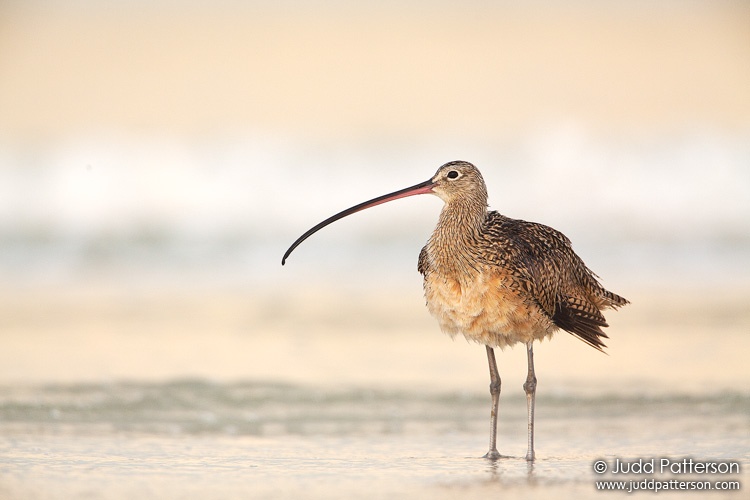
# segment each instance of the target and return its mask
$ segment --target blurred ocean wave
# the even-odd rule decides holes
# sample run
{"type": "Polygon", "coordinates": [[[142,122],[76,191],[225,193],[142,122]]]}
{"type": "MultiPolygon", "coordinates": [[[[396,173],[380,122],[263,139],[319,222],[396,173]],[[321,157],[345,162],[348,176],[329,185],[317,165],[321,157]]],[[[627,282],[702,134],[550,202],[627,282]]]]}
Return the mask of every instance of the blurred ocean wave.
{"type": "MultiPolygon", "coordinates": [[[[3,42],[0,46],[0,219],[0,277],[7,282],[63,283],[93,277],[174,281],[187,277],[255,284],[279,281],[279,256],[301,232],[328,215],[366,199],[424,180],[446,161],[462,159],[477,163],[488,184],[491,207],[509,216],[550,224],[569,236],[586,262],[604,277],[671,283],[675,280],[743,284],[750,278],[750,143],[747,3],[739,1],[649,2],[428,2],[252,1],[77,2],[6,2],[0,5],[3,42]]],[[[437,219],[440,201],[409,198],[337,223],[300,247],[290,265],[361,278],[413,274],[415,258],[437,219]]]]}
{"type": "MultiPolygon", "coordinates": [[[[443,162],[460,157],[474,162],[482,169],[490,194],[490,207],[507,215],[545,223],[566,232],[582,256],[605,267],[610,274],[626,263],[678,275],[688,268],[698,280],[719,276],[739,282],[750,278],[750,138],[747,134],[689,133],[673,137],[607,140],[573,127],[560,127],[531,135],[512,144],[418,144],[409,148],[393,143],[355,145],[338,152],[308,142],[250,136],[212,141],[122,139],[73,140],[61,144],[23,147],[0,144],[0,270],[7,278],[72,279],[92,273],[110,272],[159,271],[166,278],[192,271],[251,280],[267,277],[293,239],[319,220],[358,202],[426,179],[443,162]]],[[[371,264],[376,273],[388,272],[395,260],[413,260],[432,229],[441,206],[440,200],[408,199],[352,217],[323,232],[299,249],[293,259],[313,258],[318,262],[339,262],[347,271],[371,264]]]]}
{"type": "MultiPolygon", "coordinates": [[[[488,395],[481,393],[319,387],[256,381],[215,383],[197,379],[182,379],[161,383],[56,384],[52,385],[0,387],[0,428],[6,433],[26,430],[83,434],[126,432],[175,435],[212,434],[269,436],[288,435],[316,435],[397,434],[478,433],[486,428],[488,395]]],[[[578,419],[607,420],[610,425],[635,419],[679,420],[684,424],[687,419],[718,419],[729,425],[747,425],[742,421],[750,409],[750,396],[745,392],[726,392],[694,394],[668,393],[656,396],[609,394],[583,396],[574,394],[547,394],[541,403],[544,418],[559,426],[578,419]]],[[[525,420],[525,396],[511,393],[503,398],[503,423],[521,428],[525,420]]]]}

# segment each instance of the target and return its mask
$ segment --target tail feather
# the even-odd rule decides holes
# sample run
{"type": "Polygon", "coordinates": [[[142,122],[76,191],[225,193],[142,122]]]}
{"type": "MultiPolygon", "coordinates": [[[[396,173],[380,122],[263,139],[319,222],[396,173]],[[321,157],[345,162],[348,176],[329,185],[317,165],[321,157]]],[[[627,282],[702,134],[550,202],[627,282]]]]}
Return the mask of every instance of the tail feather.
{"type": "Polygon", "coordinates": [[[554,313],[552,317],[553,322],[563,330],[567,331],[597,350],[602,351],[606,346],[602,340],[608,337],[601,328],[609,326],[600,310],[609,307],[616,308],[629,303],[626,299],[603,289],[589,300],[579,297],[567,295],[557,297],[554,313]]]}

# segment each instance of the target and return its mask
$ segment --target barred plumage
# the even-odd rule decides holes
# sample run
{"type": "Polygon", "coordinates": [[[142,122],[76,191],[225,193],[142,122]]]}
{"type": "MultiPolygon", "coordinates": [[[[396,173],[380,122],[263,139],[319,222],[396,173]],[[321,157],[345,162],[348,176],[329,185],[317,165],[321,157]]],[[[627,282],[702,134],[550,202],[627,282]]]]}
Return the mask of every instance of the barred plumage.
{"type": "Polygon", "coordinates": [[[457,172],[459,177],[441,187],[442,194],[434,189],[446,202],[434,233],[420,253],[418,269],[424,276],[428,306],[446,332],[452,334],[461,333],[469,339],[497,348],[548,337],[558,328],[568,331],[599,351],[605,346],[601,339],[608,337],[600,328],[608,326],[601,309],[620,307],[628,303],[626,299],[604,289],[572,248],[570,240],[560,232],[545,225],[506,217],[494,211],[487,211],[487,195],[481,175],[474,165],[461,161],[449,163],[440,168],[433,179],[446,178],[448,172],[457,172]],[[478,325],[477,314],[492,316],[490,329],[482,322],[484,330],[473,329],[470,324],[478,325]],[[478,313],[477,307],[456,311],[453,304],[463,302],[482,303],[482,311],[478,313]],[[520,308],[528,313],[524,318],[513,313],[520,308]],[[488,279],[497,289],[486,291],[488,279]],[[515,308],[499,305],[499,301],[515,304],[515,308]],[[458,318],[463,313],[471,318],[458,318]],[[453,283],[461,283],[460,291],[453,283]],[[467,295],[478,295],[467,300],[467,295]]]}
{"type": "Polygon", "coordinates": [[[442,330],[451,335],[463,334],[467,339],[485,344],[489,363],[492,399],[490,448],[485,457],[496,460],[500,456],[495,445],[500,384],[493,348],[522,343],[527,347],[528,373],[524,389],[527,395],[528,439],[527,460],[534,460],[534,413],[536,380],[533,363],[533,342],[550,336],[559,329],[567,331],[601,352],[605,346],[602,340],[608,336],[601,330],[608,325],[601,311],[608,308],[617,308],[628,303],[626,299],[603,288],[595,275],[574,252],[568,237],[545,225],[509,218],[487,208],[487,191],[483,178],[476,167],[465,161],[454,161],[441,166],[433,177],[427,181],[365,202],[343,211],[314,226],[293,243],[283,257],[282,263],[299,244],[315,232],[338,219],[385,202],[418,194],[436,194],[445,202],[437,226],[419,255],[418,270],[424,277],[424,289],[428,310],[438,321],[442,330]]]}

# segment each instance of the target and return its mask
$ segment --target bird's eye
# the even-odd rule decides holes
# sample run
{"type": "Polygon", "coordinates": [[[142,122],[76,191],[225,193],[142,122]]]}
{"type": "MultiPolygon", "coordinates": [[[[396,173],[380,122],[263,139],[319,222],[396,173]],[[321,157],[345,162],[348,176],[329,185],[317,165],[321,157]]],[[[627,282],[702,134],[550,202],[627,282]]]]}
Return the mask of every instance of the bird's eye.
{"type": "Polygon", "coordinates": [[[457,179],[459,176],[460,175],[458,171],[453,170],[449,172],[448,171],[447,178],[452,179],[457,179]]]}

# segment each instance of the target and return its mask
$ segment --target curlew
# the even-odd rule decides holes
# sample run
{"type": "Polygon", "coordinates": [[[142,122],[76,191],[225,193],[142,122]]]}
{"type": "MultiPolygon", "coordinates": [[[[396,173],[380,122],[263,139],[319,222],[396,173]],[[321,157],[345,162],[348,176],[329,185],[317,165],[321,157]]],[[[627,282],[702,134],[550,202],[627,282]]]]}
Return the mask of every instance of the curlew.
{"type": "Polygon", "coordinates": [[[444,332],[452,336],[462,334],[467,340],[485,344],[489,366],[491,405],[489,452],[484,457],[495,460],[501,456],[497,449],[497,424],[501,383],[493,349],[522,343],[526,346],[528,372],[523,388],[527,397],[528,435],[526,460],[534,461],[534,412],[537,380],[534,373],[533,341],[550,337],[559,329],[565,330],[600,352],[606,346],[601,339],[608,338],[601,328],[608,326],[601,311],[608,308],[617,308],[628,303],[626,299],[605,289],[572,248],[569,239],[559,231],[545,225],[509,218],[487,208],[487,190],[479,169],[466,161],[453,161],[441,166],[430,180],[375,198],[347,209],[317,224],[297,239],[284,254],[282,265],[297,246],[318,230],[339,219],[362,210],[397,199],[418,194],[434,194],[445,201],[436,228],[419,254],[418,271],[423,275],[426,305],[444,332]]]}

